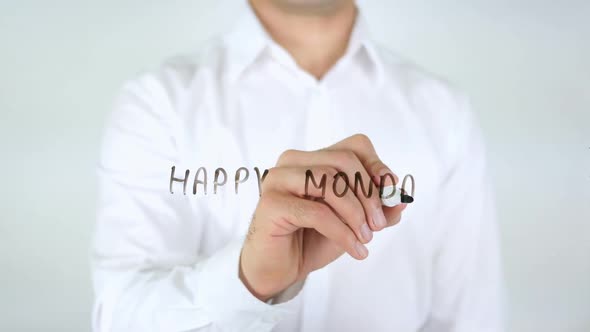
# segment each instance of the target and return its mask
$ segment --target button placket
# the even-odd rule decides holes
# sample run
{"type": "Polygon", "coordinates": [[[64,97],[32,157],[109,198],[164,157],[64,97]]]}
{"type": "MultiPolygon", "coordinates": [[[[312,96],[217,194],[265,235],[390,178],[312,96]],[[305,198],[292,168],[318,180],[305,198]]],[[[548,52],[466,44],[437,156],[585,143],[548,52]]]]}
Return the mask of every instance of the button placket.
{"type": "Polygon", "coordinates": [[[315,85],[310,93],[310,100],[306,116],[306,123],[305,146],[306,150],[315,150],[326,146],[331,138],[332,134],[330,123],[329,97],[326,88],[320,85],[315,85]]]}

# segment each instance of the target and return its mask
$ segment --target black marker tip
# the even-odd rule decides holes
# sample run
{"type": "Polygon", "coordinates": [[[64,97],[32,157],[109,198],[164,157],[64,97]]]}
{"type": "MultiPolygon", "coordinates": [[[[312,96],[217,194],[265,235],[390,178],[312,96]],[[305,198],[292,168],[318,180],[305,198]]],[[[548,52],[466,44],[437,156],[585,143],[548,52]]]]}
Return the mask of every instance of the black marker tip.
{"type": "Polygon", "coordinates": [[[405,194],[401,196],[401,202],[404,203],[412,203],[414,200],[412,196],[406,195],[405,194]]]}

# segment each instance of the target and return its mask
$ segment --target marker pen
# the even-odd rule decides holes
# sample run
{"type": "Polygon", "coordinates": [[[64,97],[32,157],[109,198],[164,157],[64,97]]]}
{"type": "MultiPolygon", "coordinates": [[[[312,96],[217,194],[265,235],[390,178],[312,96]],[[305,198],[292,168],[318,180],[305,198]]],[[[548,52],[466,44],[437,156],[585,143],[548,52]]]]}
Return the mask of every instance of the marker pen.
{"type": "Polygon", "coordinates": [[[393,207],[402,203],[411,203],[414,201],[413,197],[409,195],[402,189],[397,188],[396,189],[394,185],[391,185],[383,187],[383,193],[381,197],[382,204],[388,207],[393,207]],[[392,193],[395,189],[395,192],[392,196],[392,193]]]}

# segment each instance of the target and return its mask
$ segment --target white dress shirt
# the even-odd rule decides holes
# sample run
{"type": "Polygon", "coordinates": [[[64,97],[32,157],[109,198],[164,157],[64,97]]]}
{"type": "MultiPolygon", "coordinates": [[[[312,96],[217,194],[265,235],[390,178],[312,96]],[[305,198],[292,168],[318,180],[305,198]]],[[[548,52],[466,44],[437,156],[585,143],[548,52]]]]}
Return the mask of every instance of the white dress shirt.
{"type": "Polygon", "coordinates": [[[370,41],[361,14],[357,18],[347,52],[320,81],[300,69],[289,54],[270,39],[249,7],[235,28],[194,55],[176,58],[128,82],[123,88],[106,129],[98,171],[100,190],[93,253],[93,278],[96,297],[92,323],[95,331],[465,331],[502,331],[500,266],[494,211],[481,136],[465,98],[440,81],[370,41]],[[411,173],[416,179],[415,202],[406,208],[399,225],[375,233],[366,260],[358,261],[345,254],[324,268],[311,273],[303,284],[293,286],[270,303],[261,302],[248,291],[238,277],[240,249],[259,196],[254,166],[263,169],[273,167],[280,153],[287,149],[316,150],[356,133],[365,133],[372,141],[380,157],[400,178],[411,173]],[[206,168],[208,184],[206,196],[201,186],[193,196],[193,180],[198,167],[206,168]],[[172,165],[176,176],[182,178],[186,169],[191,170],[185,196],[181,182],[173,182],[174,195],[168,191],[172,165]],[[213,194],[214,171],[220,166],[227,171],[228,181],[213,194]],[[247,167],[251,176],[234,192],[234,175],[239,167],[247,167]]]}

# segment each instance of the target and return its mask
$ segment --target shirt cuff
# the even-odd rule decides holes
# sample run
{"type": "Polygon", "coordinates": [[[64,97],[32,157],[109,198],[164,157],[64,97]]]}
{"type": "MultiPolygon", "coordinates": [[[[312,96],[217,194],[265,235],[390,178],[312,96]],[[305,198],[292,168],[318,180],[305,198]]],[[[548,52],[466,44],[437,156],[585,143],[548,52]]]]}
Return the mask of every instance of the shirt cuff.
{"type": "Polygon", "coordinates": [[[280,300],[266,303],[258,299],[248,290],[239,277],[239,261],[243,241],[235,240],[206,260],[201,267],[201,271],[196,286],[196,302],[205,309],[214,323],[237,331],[270,331],[276,324],[287,316],[296,313],[297,300],[304,283],[299,283],[290,287],[288,292],[283,292],[280,300]],[[284,293],[289,293],[286,299],[284,293]]]}

